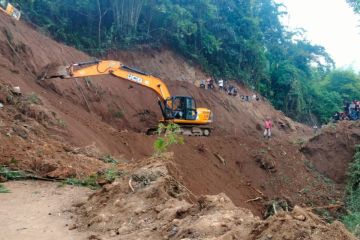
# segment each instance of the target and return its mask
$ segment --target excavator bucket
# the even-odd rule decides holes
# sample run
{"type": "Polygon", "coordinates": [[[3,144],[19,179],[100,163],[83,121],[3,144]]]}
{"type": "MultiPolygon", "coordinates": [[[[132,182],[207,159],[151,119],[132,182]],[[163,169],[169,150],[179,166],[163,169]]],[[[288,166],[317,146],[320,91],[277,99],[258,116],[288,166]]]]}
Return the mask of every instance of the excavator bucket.
{"type": "Polygon", "coordinates": [[[68,66],[64,66],[52,64],[48,65],[44,68],[39,77],[40,80],[43,80],[53,78],[66,78],[70,77],[69,71],[69,67],[68,66]]]}

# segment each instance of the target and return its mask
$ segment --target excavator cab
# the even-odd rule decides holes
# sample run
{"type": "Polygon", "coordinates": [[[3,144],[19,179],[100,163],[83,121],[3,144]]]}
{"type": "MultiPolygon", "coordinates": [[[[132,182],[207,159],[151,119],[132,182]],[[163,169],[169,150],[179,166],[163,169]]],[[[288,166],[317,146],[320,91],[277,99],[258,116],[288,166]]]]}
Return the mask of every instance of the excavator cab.
{"type": "Polygon", "coordinates": [[[19,20],[21,16],[21,12],[16,8],[15,9],[14,5],[10,4],[8,0],[0,0],[0,9],[17,20],[19,20]]]}
{"type": "Polygon", "coordinates": [[[164,109],[164,118],[167,120],[173,119],[188,120],[196,120],[197,116],[196,105],[194,100],[192,97],[184,96],[172,96],[166,100],[162,109],[164,109]]]}

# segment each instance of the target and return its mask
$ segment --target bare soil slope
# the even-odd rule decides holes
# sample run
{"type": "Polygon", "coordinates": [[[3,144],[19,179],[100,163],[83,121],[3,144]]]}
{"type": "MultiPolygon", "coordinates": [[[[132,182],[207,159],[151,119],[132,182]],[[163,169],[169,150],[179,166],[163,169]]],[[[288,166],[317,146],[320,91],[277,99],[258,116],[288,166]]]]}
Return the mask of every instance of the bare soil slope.
{"type": "MultiPolygon", "coordinates": [[[[58,43],[43,35],[23,22],[14,22],[6,16],[0,15],[0,82],[3,87],[3,98],[4,108],[0,110],[3,118],[2,134],[0,140],[0,164],[31,171],[42,176],[63,177],[79,177],[92,174],[108,166],[98,159],[101,155],[110,154],[123,162],[141,162],[153,154],[152,145],[155,137],[143,135],[143,131],[150,125],[156,124],[160,114],[156,101],[156,97],[152,92],[128,82],[111,77],[105,77],[81,79],[54,80],[42,82],[36,80],[43,67],[51,63],[67,64],[92,59],[85,54],[72,48],[58,43]],[[9,92],[12,86],[20,86],[27,99],[16,97],[9,92]],[[89,149],[96,149],[96,154],[87,154],[89,149]],[[23,130],[28,134],[29,138],[22,136],[23,130]],[[34,98],[40,99],[41,104],[34,102],[34,98]],[[22,131],[16,130],[19,126],[22,131]],[[27,107],[22,109],[24,103],[27,107]]],[[[196,99],[198,105],[210,108],[214,113],[214,134],[208,138],[185,138],[186,144],[173,147],[175,168],[170,168],[171,174],[186,186],[194,195],[226,193],[237,206],[249,208],[258,216],[264,215],[264,204],[274,199],[284,199],[292,205],[325,205],[341,198],[341,193],[334,190],[334,186],[324,182],[317,174],[307,168],[302,154],[298,150],[300,145],[309,134],[309,128],[294,122],[275,109],[265,100],[246,102],[218,91],[207,91],[196,87],[193,82],[205,76],[198,68],[188,63],[168,50],[149,50],[142,48],[132,52],[112,52],[109,57],[135,67],[142,68],[163,78],[174,95],[190,95],[196,99]],[[274,138],[268,142],[262,138],[262,126],[265,116],[270,116],[274,122],[274,138]],[[247,201],[257,197],[258,201],[247,201]]],[[[241,93],[251,94],[250,90],[240,86],[241,93]]]]}
{"type": "Polygon", "coordinates": [[[346,184],[346,174],[349,164],[352,160],[355,152],[355,145],[360,143],[360,135],[359,122],[342,121],[335,125],[333,124],[326,126],[318,135],[313,137],[309,141],[301,150],[309,161],[313,164],[316,169],[329,178],[340,184],[346,184]]]}

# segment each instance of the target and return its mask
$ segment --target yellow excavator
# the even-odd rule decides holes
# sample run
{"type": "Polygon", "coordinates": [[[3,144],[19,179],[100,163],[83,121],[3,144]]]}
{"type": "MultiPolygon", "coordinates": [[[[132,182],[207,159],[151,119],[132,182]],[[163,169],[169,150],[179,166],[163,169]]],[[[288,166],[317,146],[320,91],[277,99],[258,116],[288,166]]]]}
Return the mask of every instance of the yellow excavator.
{"type": "Polygon", "coordinates": [[[17,20],[19,20],[21,16],[21,12],[6,0],[0,0],[0,10],[6,13],[12,17],[17,20]]]}
{"type": "MultiPolygon", "coordinates": [[[[166,85],[158,78],[151,75],[125,65],[118,61],[106,60],[97,60],[93,61],[77,63],[66,66],[52,66],[47,69],[41,79],[60,78],[79,78],[104,75],[109,75],[141,85],[150,89],[158,95],[159,103],[163,118],[159,121],[166,124],[171,122],[179,125],[183,135],[194,136],[209,136],[212,128],[208,125],[212,122],[212,114],[210,110],[206,108],[196,108],[196,104],[193,98],[189,96],[171,96],[171,95],[166,85]]],[[[155,132],[157,128],[150,128],[147,133],[151,134],[155,132]]]]}

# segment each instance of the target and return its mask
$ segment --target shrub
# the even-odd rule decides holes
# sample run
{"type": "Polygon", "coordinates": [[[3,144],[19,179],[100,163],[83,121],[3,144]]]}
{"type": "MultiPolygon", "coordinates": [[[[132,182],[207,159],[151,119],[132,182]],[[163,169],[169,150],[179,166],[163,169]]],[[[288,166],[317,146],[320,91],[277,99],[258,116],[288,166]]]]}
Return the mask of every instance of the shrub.
{"type": "Polygon", "coordinates": [[[118,119],[120,119],[124,117],[124,115],[123,111],[119,110],[113,112],[113,116],[118,119]]]}
{"type": "Polygon", "coordinates": [[[348,228],[351,231],[359,237],[360,237],[360,231],[359,233],[360,223],[360,145],[356,145],[355,149],[355,153],[353,161],[350,165],[348,171],[348,179],[346,191],[346,206],[349,213],[342,217],[342,221],[348,228]]]}
{"type": "Polygon", "coordinates": [[[30,103],[37,104],[41,104],[42,102],[41,100],[36,93],[31,93],[28,97],[27,95],[27,99],[30,103]]]}
{"type": "Polygon", "coordinates": [[[182,144],[185,142],[184,141],[183,137],[179,135],[180,133],[180,128],[178,124],[172,123],[165,125],[161,123],[160,123],[157,130],[158,137],[154,143],[155,156],[156,155],[158,155],[164,152],[168,149],[168,147],[174,144],[182,144]]]}

